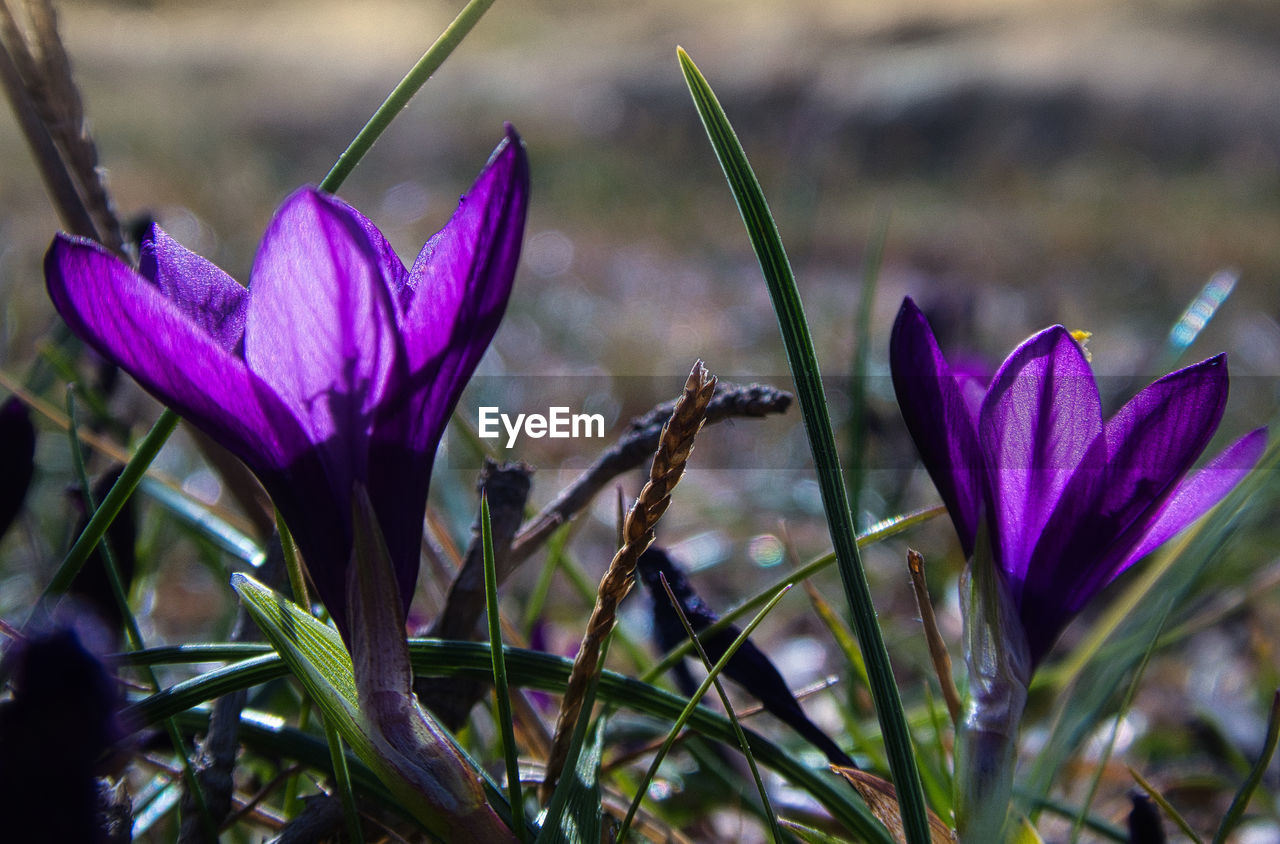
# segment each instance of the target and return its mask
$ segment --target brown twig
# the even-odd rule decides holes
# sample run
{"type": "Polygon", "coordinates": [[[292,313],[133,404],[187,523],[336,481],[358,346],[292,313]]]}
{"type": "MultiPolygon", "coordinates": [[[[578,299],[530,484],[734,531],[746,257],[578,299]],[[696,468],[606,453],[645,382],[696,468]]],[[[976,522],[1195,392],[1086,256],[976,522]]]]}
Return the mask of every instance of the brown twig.
{"type": "MultiPolygon", "coordinates": [[[[535,552],[555,530],[587,506],[599,491],[617,476],[641,465],[657,449],[664,422],[670,419],[677,402],[666,402],[633,420],[622,437],[539,513],[525,524],[516,536],[511,548],[510,565],[513,570],[535,552]]],[[[706,423],[710,424],[737,417],[760,417],[785,412],[793,400],[792,394],[764,385],[740,385],[721,383],[706,409],[706,423]]]]}
{"type": "MultiPolygon", "coordinates": [[[[510,573],[510,543],[520,523],[531,486],[532,469],[524,463],[502,464],[487,460],[480,477],[479,490],[489,503],[495,565],[499,583],[510,573]]],[[[482,549],[477,521],[464,563],[452,582],[443,610],[426,634],[437,638],[469,640],[477,638],[477,626],[483,615],[485,596],[482,549]]],[[[480,679],[440,678],[422,677],[415,680],[414,689],[421,702],[449,729],[460,729],[473,705],[485,694],[491,683],[480,679]]]]}
{"type": "Polygon", "coordinates": [[[653,540],[657,522],[670,504],[670,495],[682,476],[698,432],[704,423],[716,382],[699,360],[689,375],[683,392],[661,432],[649,479],[627,516],[624,527],[624,543],[613,558],[599,585],[596,602],[571,672],[561,707],[542,791],[544,801],[549,798],[565,762],[571,735],[582,710],[586,689],[599,668],[600,648],[615,624],[617,607],[633,585],[636,561],[653,540]]]}

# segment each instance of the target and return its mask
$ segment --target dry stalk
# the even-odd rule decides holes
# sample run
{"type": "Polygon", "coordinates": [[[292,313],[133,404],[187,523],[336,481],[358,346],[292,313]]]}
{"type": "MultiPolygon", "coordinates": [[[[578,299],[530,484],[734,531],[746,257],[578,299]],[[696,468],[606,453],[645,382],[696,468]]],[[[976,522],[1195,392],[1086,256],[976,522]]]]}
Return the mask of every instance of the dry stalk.
{"type": "Polygon", "coordinates": [[[714,392],[716,381],[698,360],[688,377],[683,393],[662,431],[648,480],[625,520],[622,547],[617,551],[599,585],[596,602],[571,672],[559,714],[551,753],[542,787],[543,801],[548,799],[563,768],[574,727],[582,713],[584,696],[591,680],[598,672],[600,648],[615,623],[617,607],[633,585],[636,561],[653,540],[656,524],[669,505],[671,492],[680,480],[714,392]]]}
{"type": "Polygon", "coordinates": [[[923,556],[914,550],[908,548],[907,561],[914,591],[931,658],[953,725],[958,727],[963,710],[963,703],[953,679],[951,662],[945,639],[939,630],[926,583],[923,556]]]}
{"type": "Polygon", "coordinates": [[[27,0],[28,33],[24,33],[5,0],[0,0],[0,59],[4,85],[52,195],[66,224],[76,233],[96,239],[114,251],[121,252],[123,241],[122,231],[108,193],[95,144],[89,132],[83,102],[73,76],[70,61],[58,31],[56,14],[51,0],[27,0]]]}

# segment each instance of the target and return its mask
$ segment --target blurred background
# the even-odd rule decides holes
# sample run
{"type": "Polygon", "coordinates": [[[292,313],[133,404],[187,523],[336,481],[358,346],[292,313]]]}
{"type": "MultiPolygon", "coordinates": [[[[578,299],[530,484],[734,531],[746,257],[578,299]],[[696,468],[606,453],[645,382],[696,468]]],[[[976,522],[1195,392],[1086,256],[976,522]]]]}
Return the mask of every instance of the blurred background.
{"type": "MultiPolygon", "coordinates": [[[[858,517],[862,526],[937,499],[916,463],[885,380],[888,328],[904,294],[924,305],[947,351],[995,364],[1024,336],[1052,322],[1093,332],[1089,347],[1111,408],[1170,365],[1166,337],[1209,278],[1223,269],[1240,275],[1234,292],[1182,362],[1228,351],[1234,390],[1218,443],[1269,421],[1276,409],[1280,350],[1280,6],[1266,0],[1138,0],[1126,3],[1031,0],[900,1],[498,2],[344,184],[341,195],[379,224],[406,262],[444,222],[510,120],[529,146],[534,185],[524,257],[508,316],[459,412],[474,425],[476,406],[521,396],[516,412],[541,412],[552,389],[605,416],[610,439],[652,403],[675,396],[695,358],[723,378],[790,387],[775,320],[738,216],[681,78],[674,49],[683,45],[716,89],[761,179],[794,264],[843,438],[867,250],[883,233],[884,253],[870,325],[869,445],[858,517]]],[[[299,184],[318,182],[380,101],[456,13],[459,3],[318,0],[62,2],[61,23],[119,214],[126,220],[152,215],[179,240],[245,281],[260,234],[278,203],[299,184]]],[[[804,560],[830,548],[796,409],[782,418],[707,428],[660,537],[694,568],[710,604],[726,607],[769,582],[788,542],[804,560]]],[[[1217,765],[1207,733],[1247,747],[1261,741],[1264,704],[1276,682],[1275,546],[1266,506],[1253,511],[1216,575],[1253,596],[1151,671],[1153,690],[1127,743],[1176,729],[1188,768],[1217,765]]],[[[40,260],[58,223],[15,123],[0,115],[0,368],[21,376],[56,320],[44,293],[40,260]]],[[[223,637],[233,604],[216,568],[200,563],[155,515],[140,540],[171,565],[154,567],[153,634],[158,638],[223,637]]],[[[24,536],[7,540],[3,611],[30,604],[71,530],[55,518],[67,463],[63,438],[42,437],[42,498],[24,536]]],[[[901,559],[906,540],[872,547],[867,558],[896,666],[916,681],[930,673],[901,559]]],[[[797,594],[764,629],[788,678],[800,686],[838,668],[828,636],[797,594]]],[[[593,458],[601,443],[525,441],[497,455],[537,465],[533,501],[541,505],[593,458]]],[[[450,439],[436,475],[432,498],[461,544],[473,519],[476,458],[450,439]]],[[[946,632],[959,636],[953,583],[962,561],[949,524],[938,518],[906,538],[928,556],[946,632]]],[[[574,551],[594,579],[608,562],[615,505],[610,495],[585,522],[574,551]]],[[[159,464],[208,499],[220,494],[196,455],[176,439],[159,464]]],[[[547,609],[557,624],[551,648],[574,647],[586,606],[571,596],[547,609]]],[[[811,704],[837,732],[842,691],[811,704]]],[[[152,418],[157,410],[130,387],[115,400],[152,418]]],[[[1105,805],[1120,812],[1129,780],[1120,768],[1105,805]]],[[[643,638],[644,613],[634,607],[627,624],[643,638]]],[[[822,588],[838,595],[833,571],[822,588]]]]}

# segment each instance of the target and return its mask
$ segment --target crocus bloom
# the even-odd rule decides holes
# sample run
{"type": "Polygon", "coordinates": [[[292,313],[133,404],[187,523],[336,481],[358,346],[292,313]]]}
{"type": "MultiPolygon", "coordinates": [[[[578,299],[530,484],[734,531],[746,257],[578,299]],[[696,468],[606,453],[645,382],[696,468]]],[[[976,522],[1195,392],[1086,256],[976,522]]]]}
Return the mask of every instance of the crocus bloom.
{"type": "Polygon", "coordinates": [[[973,554],[980,530],[985,528],[995,565],[1025,634],[1031,668],[1040,662],[1068,622],[1088,601],[1129,566],[1196,520],[1226,495],[1259,459],[1267,436],[1262,428],[1235,442],[1196,473],[1188,472],[1206,447],[1222,417],[1229,389],[1225,355],[1220,355],[1169,374],[1149,385],[1104,423],[1098,390],[1084,353],[1061,325],[1042,330],[1018,346],[1000,367],[984,393],[969,390],[944,357],[923,314],[909,297],[903,304],[893,329],[890,350],[894,387],[906,425],[953,520],[966,556],[973,554]]]}
{"type": "Polygon", "coordinates": [[[529,178],[527,159],[518,135],[511,128],[446,227],[428,241],[408,271],[376,227],[348,204],[312,188],[303,188],[284,201],[264,235],[246,289],[206,260],[183,248],[156,226],[144,244],[138,272],[93,242],[58,234],[45,260],[46,279],[53,302],[71,329],[165,403],[241,458],[261,479],[295,537],[322,598],[345,636],[349,635],[345,589],[353,539],[352,493],[357,483],[367,489],[386,541],[405,608],[412,595],[417,572],[423,514],[435,449],[463,387],[496,330],[508,300],[523,233],[529,178]]]}

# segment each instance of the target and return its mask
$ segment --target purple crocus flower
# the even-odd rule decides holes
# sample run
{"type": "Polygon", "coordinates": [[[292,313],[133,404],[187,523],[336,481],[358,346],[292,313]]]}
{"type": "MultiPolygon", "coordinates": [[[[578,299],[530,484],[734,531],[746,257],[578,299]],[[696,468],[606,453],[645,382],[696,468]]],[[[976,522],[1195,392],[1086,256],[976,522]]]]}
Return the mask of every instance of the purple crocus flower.
{"type": "Polygon", "coordinates": [[[944,357],[923,314],[909,297],[904,301],[892,331],[890,355],[894,387],[906,425],[953,520],[966,556],[972,556],[981,530],[985,529],[996,570],[1025,634],[1031,669],[1041,661],[1069,621],[1103,588],[1139,559],[1199,518],[1226,495],[1258,460],[1266,443],[1266,429],[1258,429],[1234,443],[1194,474],[1188,471],[1207,446],[1222,417],[1228,390],[1226,358],[1222,354],[1167,375],[1142,390],[1105,423],[1098,391],[1087,360],[1072,336],[1061,325],[1045,329],[1020,344],[1000,367],[984,392],[969,390],[944,357]]]}
{"type": "Polygon", "coordinates": [[[261,479],[295,537],[321,596],[344,636],[349,636],[346,584],[353,539],[353,490],[358,483],[367,490],[393,561],[401,598],[407,609],[416,581],[423,514],[435,450],[457,399],[496,330],[509,297],[523,234],[529,183],[528,161],[520,139],[511,128],[445,228],[429,239],[408,271],[373,223],[342,201],[308,186],[286,199],[265,233],[246,288],[206,260],[183,248],[157,226],[144,244],[137,272],[93,241],[58,234],[44,261],[48,288],[55,305],[72,330],[157,397],[241,458],[261,479]]]}

